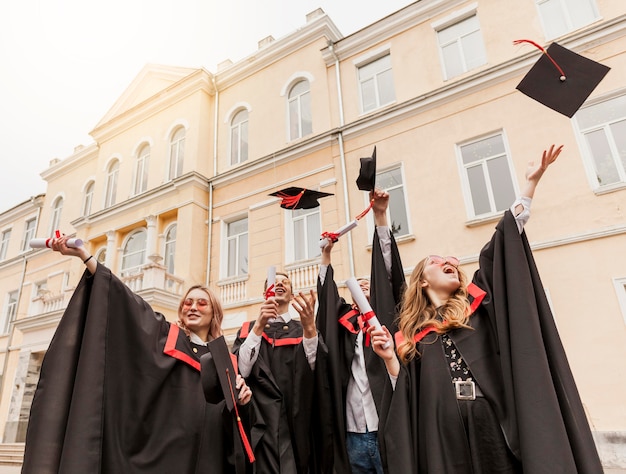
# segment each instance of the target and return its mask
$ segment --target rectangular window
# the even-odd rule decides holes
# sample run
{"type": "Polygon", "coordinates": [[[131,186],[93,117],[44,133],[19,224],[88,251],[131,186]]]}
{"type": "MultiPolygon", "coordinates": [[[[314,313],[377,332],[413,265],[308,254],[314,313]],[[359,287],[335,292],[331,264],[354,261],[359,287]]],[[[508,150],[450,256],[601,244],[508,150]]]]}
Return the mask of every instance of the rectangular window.
{"type": "Polygon", "coordinates": [[[228,223],[226,232],[227,254],[227,277],[233,277],[247,275],[248,271],[248,218],[244,218],[239,220],[228,223]]]}
{"type": "Polygon", "coordinates": [[[544,30],[547,39],[555,38],[587,25],[599,18],[598,10],[596,5],[595,0],[536,0],[536,3],[544,30]]]}
{"type": "Polygon", "coordinates": [[[7,294],[5,305],[5,309],[3,313],[2,318],[0,321],[0,333],[5,335],[8,331],[9,323],[15,318],[17,309],[18,295],[18,290],[11,292],[7,294]]]}
{"type": "Polygon", "coordinates": [[[461,156],[464,182],[469,193],[468,197],[471,204],[469,212],[470,217],[479,217],[503,211],[511,206],[515,199],[516,193],[510,165],[502,134],[497,134],[459,147],[461,156]]]}
{"type": "Polygon", "coordinates": [[[474,15],[459,22],[438,31],[437,34],[444,72],[444,79],[451,79],[468,71],[486,63],[486,54],[479,23],[477,15],[474,15]]]}
{"type": "Polygon", "coordinates": [[[319,256],[321,253],[319,243],[321,232],[321,224],[319,208],[312,209],[297,209],[291,211],[291,223],[292,235],[289,237],[293,245],[293,261],[300,261],[312,259],[319,256]]]}
{"type": "Polygon", "coordinates": [[[11,236],[12,231],[11,229],[7,229],[7,230],[2,231],[0,239],[0,260],[5,260],[7,255],[7,252],[11,236]]]}
{"type": "Polygon", "coordinates": [[[29,244],[31,240],[35,237],[36,222],[36,218],[33,218],[26,221],[25,225],[24,236],[21,251],[25,251],[30,249],[29,244]]]}
{"type": "Polygon", "coordinates": [[[367,64],[363,65],[358,68],[358,78],[363,112],[368,112],[395,101],[395,93],[391,63],[391,55],[388,54],[367,64]]]}
{"type": "Polygon", "coordinates": [[[580,109],[574,117],[579,130],[582,135],[586,150],[585,156],[587,169],[594,189],[610,189],[616,187],[621,187],[626,184],[626,94],[580,109]]]}
{"type": "Polygon", "coordinates": [[[387,219],[391,232],[397,237],[409,234],[409,221],[408,217],[406,197],[404,189],[402,171],[400,167],[377,173],[376,178],[376,185],[389,193],[390,197],[387,213],[387,219]]]}

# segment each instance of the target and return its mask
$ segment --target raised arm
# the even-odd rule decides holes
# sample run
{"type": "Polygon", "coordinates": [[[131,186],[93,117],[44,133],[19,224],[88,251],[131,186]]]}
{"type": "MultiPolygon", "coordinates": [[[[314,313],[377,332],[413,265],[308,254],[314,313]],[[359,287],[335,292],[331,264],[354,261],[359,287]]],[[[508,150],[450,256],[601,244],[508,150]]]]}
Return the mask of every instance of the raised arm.
{"type": "MultiPolygon", "coordinates": [[[[522,198],[532,199],[537,186],[546,169],[558,158],[563,148],[563,144],[557,147],[553,144],[549,149],[543,151],[542,158],[539,164],[537,165],[532,161],[528,163],[528,167],[525,175],[526,179],[525,187],[521,194],[522,198]]],[[[523,210],[523,204],[517,204],[515,208],[515,215],[520,214],[523,210]]]]}

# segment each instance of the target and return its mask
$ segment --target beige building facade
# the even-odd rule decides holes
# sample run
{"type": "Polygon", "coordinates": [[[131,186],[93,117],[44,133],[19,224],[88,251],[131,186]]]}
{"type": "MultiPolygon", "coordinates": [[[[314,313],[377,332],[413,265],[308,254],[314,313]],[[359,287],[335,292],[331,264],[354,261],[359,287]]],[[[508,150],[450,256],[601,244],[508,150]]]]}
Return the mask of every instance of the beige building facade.
{"type": "MultiPolygon", "coordinates": [[[[429,253],[458,256],[467,274],[475,270],[479,251],[523,185],[528,161],[537,160],[551,143],[564,144],[564,152],[537,189],[526,231],[605,467],[626,467],[626,406],[620,392],[626,388],[626,194],[626,4],[610,0],[528,0],[513,2],[498,0],[420,0],[345,37],[322,10],[311,11],[300,29],[282,38],[260,40],[258,49],[236,64],[226,60],[214,71],[148,64],[90,133],[95,143],[77,147],[71,156],[53,162],[42,173],[47,191],[0,214],[0,365],[2,372],[0,407],[0,462],[19,464],[31,401],[42,360],[63,311],[84,270],[79,261],[27,245],[33,237],[50,237],[56,228],[83,239],[92,253],[154,307],[174,321],[180,295],[190,284],[207,283],[218,293],[225,308],[224,332],[231,339],[242,322],[256,318],[268,265],[287,271],[298,289],[314,289],[318,272],[320,233],[339,229],[367,207],[367,195],[356,187],[360,159],[377,150],[377,184],[390,192],[390,220],[408,277],[416,262],[429,253]],[[515,87],[542,53],[528,44],[513,45],[514,40],[526,38],[546,46],[554,42],[612,68],[573,119],[538,104],[515,87]],[[272,193],[292,185],[332,193],[311,210],[283,210],[272,193]]],[[[340,286],[351,276],[369,276],[373,223],[368,215],[335,245],[333,264],[340,286]]]]}

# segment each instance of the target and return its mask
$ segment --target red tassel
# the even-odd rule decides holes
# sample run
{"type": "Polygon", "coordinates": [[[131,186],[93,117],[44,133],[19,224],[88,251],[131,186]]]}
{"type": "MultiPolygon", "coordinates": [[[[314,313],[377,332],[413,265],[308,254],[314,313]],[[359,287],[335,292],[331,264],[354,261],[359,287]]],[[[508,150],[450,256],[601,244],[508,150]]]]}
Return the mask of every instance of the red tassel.
{"type": "Polygon", "coordinates": [[[368,207],[358,215],[354,218],[357,220],[359,220],[365,216],[373,206],[374,202],[373,198],[370,202],[368,207]]]}
{"type": "Polygon", "coordinates": [[[565,73],[562,69],[554,60],[548,53],[545,48],[544,48],[535,42],[530,40],[525,39],[515,40],[513,42],[514,46],[525,42],[531,44],[544,53],[557,69],[561,75],[560,80],[563,81],[566,79],[565,73]]]}
{"type": "Polygon", "coordinates": [[[240,417],[238,411],[231,380],[229,374],[229,370],[227,367],[226,371],[227,377],[229,384],[229,388],[233,402],[237,422],[240,434],[244,448],[248,456],[250,463],[255,462],[255,457],[251,446],[247,436],[240,417]]]}
{"type": "Polygon", "coordinates": [[[286,206],[292,209],[296,207],[304,193],[305,190],[302,190],[301,192],[294,196],[283,193],[282,192],[277,194],[277,195],[281,200],[282,205],[286,206]]]}

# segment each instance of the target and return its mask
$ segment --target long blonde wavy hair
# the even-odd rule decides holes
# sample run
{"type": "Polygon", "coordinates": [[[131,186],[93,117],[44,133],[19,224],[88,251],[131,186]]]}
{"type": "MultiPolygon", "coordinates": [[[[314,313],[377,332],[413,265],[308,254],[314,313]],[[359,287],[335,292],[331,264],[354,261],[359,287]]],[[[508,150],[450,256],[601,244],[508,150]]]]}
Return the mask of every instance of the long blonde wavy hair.
{"type": "Polygon", "coordinates": [[[184,301],[192,290],[197,289],[204,291],[209,296],[207,298],[212,309],[212,317],[209,329],[209,336],[211,340],[220,337],[222,334],[221,326],[223,321],[223,309],[220,301],[211,289],[203,285],[194,285],[189,288],[180,300],[178,308],[178,318],[177,325],[189,336],[189,330],[182,321],[181,315],[184,301]]]}
{"type": "Polygon", "coordinates": [[[426,327],[433,326],[437,334],[442,334],[452,329],[463,327],[468,328],[468,321],[470,314],[470,304],[468,299],[467,286],[468,278],[462,270],[458,269],[460,285],[444,305],[438,308],[432,302],[422,284],[424,269],[428,261],[428,257],[420,261],[413,270],[409,283],[404,292],[400,312],[398,316],[398,327],[404,339],[397,347],[397,352],[401,361],[405,364],[420,355],[413,337],[426,327]]]}

